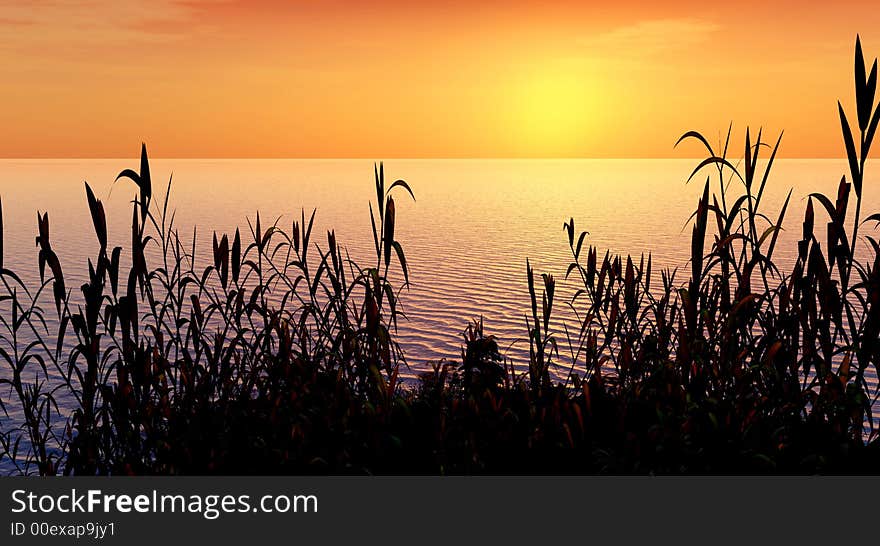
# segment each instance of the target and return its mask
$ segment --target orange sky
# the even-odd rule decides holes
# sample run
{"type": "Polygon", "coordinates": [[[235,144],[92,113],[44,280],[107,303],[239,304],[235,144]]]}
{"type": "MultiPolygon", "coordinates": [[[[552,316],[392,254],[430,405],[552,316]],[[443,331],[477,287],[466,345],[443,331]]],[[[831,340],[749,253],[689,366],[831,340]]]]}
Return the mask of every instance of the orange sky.
{"type": "Polygon", "coordinates": [[[732,120],[735,128],[763,125],[772,135],[785,128],[784,157],[838,157],[842,155],[835,102],[839,97],[851,109],[853,39],[859,31],[870,59],[880,53],[880,9],[872,2],[791,2],[619,1],[598,3],[558,1],[421,2],[396,1],[148,0],[117,2],[105,0],[0,2],[0,157],[132,157],[143,139],[155,157],[672,157],[701,154],[700,149],[672,150],[672,144],[683,131],[695,128],[716,139],[732,120]]]}

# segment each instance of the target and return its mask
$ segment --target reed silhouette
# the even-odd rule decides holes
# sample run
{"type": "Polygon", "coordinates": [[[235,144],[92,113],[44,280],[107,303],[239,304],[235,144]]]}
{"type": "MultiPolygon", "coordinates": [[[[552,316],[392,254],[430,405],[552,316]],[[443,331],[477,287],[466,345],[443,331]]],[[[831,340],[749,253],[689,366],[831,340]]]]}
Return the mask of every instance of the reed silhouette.
{"type": "Polygon", "coordinates": [[[33,288],[3,265],[0,229],[0,281],[2,285],[0,405],[12,424],[0,433],[0,457],[19,474],[401,473],[874,473],[880,469],[880,441],[871,410],[880,395],[865,378],[877,372],[880,355],[880,244],[871,231],[880,224],[880,212],[861,217],[866,162],[880,119],[876,102],[877,60],[868,72],[858,37],[855,52],[856,132],[840,105],[839,114],[850,172],[840,180],[835,196],[809,195],[796,262],[784,272],[773,258],[792,193],[778,211],[766,211],[762,199],[782,136],[772,146],[747,129],[741,160],[731,159],[731,130],[717,151],[699,132],[686,132],[679,141],[696,140],[708,151],[690,178],[709,172],[694,215],[688,278],[680,282],[678,270],[653,271],[651,257],[615,256],[588,245],[572,219],[562,225],[573,258],[564,278],[580,287],[568,303],[578,320],[555,331],[556,277],[536,274],[527,260],[529,363],[524,373],[499,352],[497,341],[477,319],[464,330],[461,360],[439,360],[411,386],[399,380],[405,358],[396,340],[409,273],[403,246],[396,238],[396,197],[416,197],[403,179],[386,185],[383,165],[375,169],[376,201],[369,206],[375,261],[356,264],[330,230],[320,243],[311,234],[315,213],[304,213],[288,229],[253,218],[246,233],[214,234],[206,266],[200,266],[195,240],[181,236],[169,207],[171,183],[157,202],[145,145],[138,171],[127,169],[116,179],[135,184],[129,248],[109,248],[104,206],[86,184],[88,204],[99,248],[78,295],[69,289],[51,238],[48,213],[38,214],[39,285],[33,288]],[[62,392],[77,408],[68,416],[56,403],[62,392]],[[567,370],[560,382],[550,370],[567,370]]]}

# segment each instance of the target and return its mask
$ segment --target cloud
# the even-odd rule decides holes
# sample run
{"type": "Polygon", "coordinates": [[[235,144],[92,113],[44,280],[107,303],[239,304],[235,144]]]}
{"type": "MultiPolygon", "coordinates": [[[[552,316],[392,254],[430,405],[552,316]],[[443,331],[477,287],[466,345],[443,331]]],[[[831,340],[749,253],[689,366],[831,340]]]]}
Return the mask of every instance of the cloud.
{"type": "Polygon", "coordinates": [[[602,55],[615,54],[621,56],[636,56],[643,58],[649,55],[655,56],[695,46],[708,41],[715,32],[720,29],[720,25],[714,22],[693,18],[664,19],[646,20],[615,28],[580,40],[579,45],[589,53],[602,55]]]}
{"type": "Polygon", "coordinates": [[[54,52],[61,56],[78,52],[86,48],[112,48],[133,43],[164,41],[175,34],[161,24],[154,23],[186,21],[190,16],[190,8],[173,0],[135,0],[120,2],[111,0],[47,1],[28,3],[0,0],[0,10],[3,14],[0,24],[4,25],[4,37],[0,48],[14,51],[18,54],[54,52]]]}
{"type": "Polygon", "coordinates": [[[5,27],[26,26],[35,24],[35,21],[31,20],[24,19],[20,19],[5,17],[0,17],[0,26],[5,27]]]}

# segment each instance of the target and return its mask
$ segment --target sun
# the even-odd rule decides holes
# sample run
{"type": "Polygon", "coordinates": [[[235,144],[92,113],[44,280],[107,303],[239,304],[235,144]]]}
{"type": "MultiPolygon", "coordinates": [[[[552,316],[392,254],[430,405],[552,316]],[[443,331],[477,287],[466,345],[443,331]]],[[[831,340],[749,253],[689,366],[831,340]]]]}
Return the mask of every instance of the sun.
{"type": "Polygon", "coordinates": [[[532,156],[551,157],[572,157],[583,156],[595,134],[596,121],[598,117],[600,104],[596,85],[582,72],[571,70],[545,70],[524,79],[512,95],[511,113],[512,133],[516,147],[532,156]]]}

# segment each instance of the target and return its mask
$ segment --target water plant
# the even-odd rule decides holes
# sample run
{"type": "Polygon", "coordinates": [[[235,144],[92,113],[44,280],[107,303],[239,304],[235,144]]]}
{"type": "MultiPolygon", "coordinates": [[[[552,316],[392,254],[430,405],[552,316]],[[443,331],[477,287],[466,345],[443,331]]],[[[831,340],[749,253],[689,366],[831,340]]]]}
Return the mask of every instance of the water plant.
{"type": "Polygon", "coordinates": [[[116,181],[134,187],[129,248],[109,247],[105,209],[88,184],[84,189],[98,247],[78,292],[71,289],[52,240],[48,213],[37,213],[39,285],[32,287],[3,264],[2,211],[0,226],[0,408],[5,416],[0,434],[0,461],[15,474],[401,473],[634,473],[877,472],[880,442],[872,410],[880,393],[869,381],[880,361],[880,249],[875,233],[880,212],[862,217],[865,168],[880,117],[876,99],[877,61],[868,71],[858,37],[855,50],[856,133],[842,106],[839,114],[849,169],[831,197],[816,193],[808,197],[794,263],[783,263],[775,255],[791,201],[791,192],[778,211],[766,210],[765,191],[783,136],[766,143],[763,131],[746,129],[741,159],[731,158],[732,128],[716,147],[697,131],[686,132],[678,142],[695,142],[707,151],[688,180],[706,180],[691,222],[690,260],[687,268],[656,271],[651,256],[616,256],[590,245],[573,218],[562,224],[572,260],[564,275],[537,275],[527,260],[524,280],[531,299],[525,325],[530,351],[521,368],[504,355],[479,318],[465,328],[460,361],[440,359],[414,384],[404,384],[399,371],[408,362],[397,340],[410,275],[402,243],[398,240],[396,199],[415,195],[403,179],[386,184],[384,166],[374,168],[376,199],[369,207],[374,255],[365,266],[354,261],[331,230],[321,242],[313,235],[314,210],[285,227],[255,215],[245,230],[211,236],[210,250],[202,256],[196,230],[188,238],[176,226],[169,181],[163,196],[156,197],[145,145],[138,170],[124,169],[116,181]],[[556,282],[576,284],[571,300],[561,301],[556,282]],[[555,320],[562,304],[570,308],[575,322],[555,320]]]}

